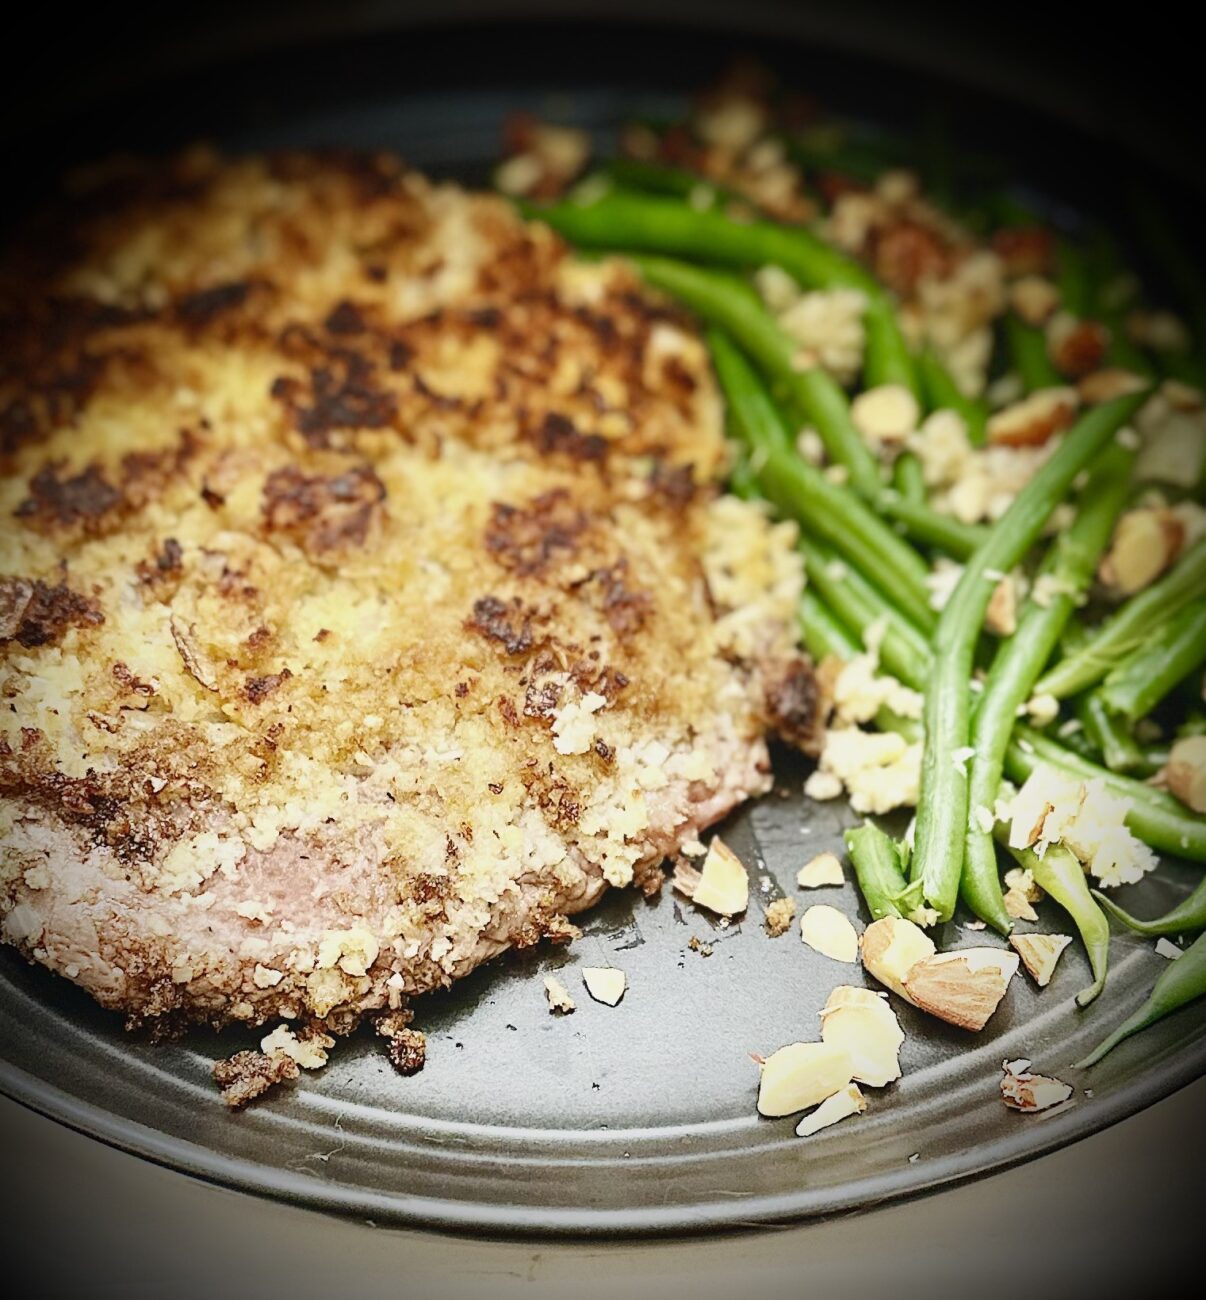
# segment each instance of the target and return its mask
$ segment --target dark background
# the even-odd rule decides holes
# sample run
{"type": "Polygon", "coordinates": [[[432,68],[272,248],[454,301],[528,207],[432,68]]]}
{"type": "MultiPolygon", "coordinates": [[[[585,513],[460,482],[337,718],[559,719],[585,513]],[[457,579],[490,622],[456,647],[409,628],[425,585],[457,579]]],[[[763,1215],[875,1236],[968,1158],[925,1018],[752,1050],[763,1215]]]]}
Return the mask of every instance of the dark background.
{"type": "MultiPolygon", "coordinates": [[[[196,133],[248,111],[247,80],[215,70],[236,55],[251,56],[246,71],[257,88],[255,111],[284,108],[358,85],[506,80],[536,59],[554,82],[584,75],[614,80],[646,72],[640,52],[581,37],[583,26],[626,21],[684,29],[707,27],[763,37],[771,53],[785,54],[784,36],[802,39],[807,52],[789,57],[801,86],[826,81],[830,71],[860,95],[876,89],[875,61],[930,73],[929,93],[940,93],[942,79],[1027,104],[1075,124],[1100,143],[1142,153],[1204,193],[1206,181],[1201,160],[1200,40],[1191,32],[1190,8],[1159,3],[1127,8],[1014,0],[1001,4],[794,0],[371,0],[212,0],[207,4],[23,5],[8,10],[0,77],[2,135],[10,181],[26,184],[46,154],[85,154],[116,145],[164,142],[182,125],[196,133]],[[455,37],[441,60],[409,61],[407,28],[455,26],[455,37]],[[521,38],[489,25],[519,16],[539,22],[521,38]],[[256,57],[283,46],[296,50],[269,74],[256,57]],[[851,52],[872,56],[870,62],[844,64],[851,52]],[[317,57],[299,50],[321,41],[317,57]]],[[[689,53],[663,69],[666,76],[684,84],[699,68],[689,53]]],[[[1042,153],[1042,132],[1024,132],[1023,149],[1042,153]]],[[[1121,191],[1129,181],[1121,165],[1108,180],[1121,191]]]]}

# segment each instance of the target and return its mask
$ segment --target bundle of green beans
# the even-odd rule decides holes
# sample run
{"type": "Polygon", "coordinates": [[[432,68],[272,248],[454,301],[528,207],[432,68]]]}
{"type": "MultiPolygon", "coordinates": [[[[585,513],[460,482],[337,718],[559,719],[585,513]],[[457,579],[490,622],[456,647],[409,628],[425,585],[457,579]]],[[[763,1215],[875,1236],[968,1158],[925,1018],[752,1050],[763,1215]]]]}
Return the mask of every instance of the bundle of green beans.
{"type": "MultiPolygon", "coordinates": [[[[705,324],[715,369],[741,450],[731,487],[745,497],[764,497],[780,515],[798,520],[808,585],[799,616],[803,641],[814,658],[848,660],[861,652],[872,624],[882,668],[924,695],[923,726],[880,709],[875,725],[925,742],[912,852],[870,823],[847,833],[847,846],[871,917],[910,915],[923,906],[947,921],[959,900],[1003,935],[1013,928],[1001,891],[997,839],[1071,917],[1086,947],[1094,979],[1076,1000],[1084,1006],[1098,996],[1106,978],[1110,916],[1146,935],[1206,929],[1206,884],[1166,917],[1142,923],[1089,889],[1081,862],[1061,844],[1042,853],[1010,847],[993,813],[1005,777],[1023,782],[1041,763],[1078,779],[1099,781],[1126,805],[1127,829],[1156,850],[1206,863],[1206,819],[1143,780],[1166,761],[1168,750],[1138,737],[1136,727],[1206,663],[1206,538],[1190,548],[1162,578],[1087,630],[1079,616],[1118,519],[1131,501],[1135,455],[1118,438],[1151,394],[1147,388],[1089,407],[992,525],[966,524],[930,505],[920,463],[907,451],[889,476],[851,418],[849,393],[820,365],[799,363],[797,348],[745,276],[759,268],[776,265],[805,289],[854,288],[865,300],[863,387],[900,384],[927,410],[953,410],[961,417],[973,446],[984,441],[988,406],[964,393],[931,347],[910,348],[892,296],[864,266],[811,229],[734,211],[719,186],[701,203],[692,173],[622,161],[600,194],[528,211],[581,247],[627,255],[647,283],[680,302],[705,324]],[[986,612],[996,583],[1029,559],[1053,515],[1077,486],[1075,517],[1047,549],[1014,632],[995,646],[985,634],[986,612]],[[1067,702],[1076,748],[1018,721],[1027,701],[1039,695],[1067,702]],[[964,562],[963,572],[939,615],[930,604],[934,553],[964,562]],[[792,432],[801,420],[814,428],[839,479],[799,455],[792,432]],[[977,663],[988,668],[978,691],[972,688],[977,663]]],[[[1065,383],[1049,356],[1044,332],[1010,312],[1002,319],[1001,350],[1025,393],[1065,383]]],[[[1200,939],[1158,985],[1152,1001],[1089,1059],[1206,987],[1200,939]]],[[[1101,302],[1088,253],[1066,240],[1059,246],[1058,281],[1067,311],[1116,324],[1101,302]]],[[[1158,367],[1120,341],[1109,359],[1148,379],[1158,367]]]]}

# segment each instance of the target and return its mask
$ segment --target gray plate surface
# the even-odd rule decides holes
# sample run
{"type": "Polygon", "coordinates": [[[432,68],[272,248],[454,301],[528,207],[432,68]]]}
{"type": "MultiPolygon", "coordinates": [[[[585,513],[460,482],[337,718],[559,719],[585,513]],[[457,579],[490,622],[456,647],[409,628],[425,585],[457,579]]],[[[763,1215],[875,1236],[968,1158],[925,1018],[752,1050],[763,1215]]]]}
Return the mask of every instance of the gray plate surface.
{"type": "MultiPolygon", "coordinates": [[[[653,902],[618,893],[581,920],[585,936],[569,948],[503,959],[416,1008],[429,1044],[427,1068],[409,1080],[396,1075],[369,1034],[341,1045],[327,1068],[239,1115],[225,1113],[209,1077],[212,1061],[254,1041],[251,1036],[199,1034],[157,1046],[125,1035],[119,1022],[64,982],[0,953],[0,1089],[43,1113],[132,1152],[216,1182],[367,1218],[498,1233],[646,1234],[745,1225],[853,1210],[990,1172],[1083,1137],[1158,1099],[1206,1071],[1206,1004],[1183,1011],[1084,1074],[1069,1067],[1142,999],[1165,964],[1149,940],[1116,935],[1109,988],[1096,1006],[1080,1013],[1072,998],[1090,979],[1079,945],[1068,949],[1049,988],[1039,993],[1023,974],[984,1033],[972,1037],[898,1004],[905,1039],[902,1081],[870,1094],[866,1113],[805,1141],[793,1137],[794,1120],[764,1121],[754,1111],[758,1070],[748,1055],[819,1035],[818,1011],[835,984],[864,982],[859,968],[833,962],[802,945],[795,931],[771,941],[762,926],[766,903],[781,894],[835,905],[866,924],[853,884],[803,895],[793,886],[798,867],[821,849],[841,850],[840,831],[856,820],[842,804],[811,804],[800,791],[807,768],[789,754],[776,757],[780,790],[733,818],[724,835],[752,868],[755,886],[749,912],[739,923],[720,928],[667,889],[653,902]],[[1025,1118],[1004,1108],[997,1089],[1002,1060],[1023,1056],[1075,1086],[1074,1100],[1055,1112],[1025,1118]],[[628,974],[628,992],[614,1010],[590,1000],[579,973],[590,965],[618,965],[628,974]],[[540,979],[556,971],[579,1004],[570,1017],[549,1016],[540,979]],[[708,958],[687,946],[693,936],[713,947],[708,958]]],[[[516,100],[483,93],[454,98],[415,96],[312,117],[243,137],[239,145],[388,145],[436,173],[479,178],[496,145],[499,119],[516,100]]],[[[1201,871],[1171,863],[1123,897],[1137,912],[1155,915],[1188,893],[1201,871]]],[[[633,96],[597,94],[559,101],[560,111],[606,133],[634,103],[633,96]]],[[[941,948],[1001,942],[961,928],[960,917],[935,936],[941,948]]],[[[1054,904],[1045,905],[1038,929],[1068,929],[1054,904]]],[[[653,95],[636,104],[654,113],[665,106],[653,95]]]]}

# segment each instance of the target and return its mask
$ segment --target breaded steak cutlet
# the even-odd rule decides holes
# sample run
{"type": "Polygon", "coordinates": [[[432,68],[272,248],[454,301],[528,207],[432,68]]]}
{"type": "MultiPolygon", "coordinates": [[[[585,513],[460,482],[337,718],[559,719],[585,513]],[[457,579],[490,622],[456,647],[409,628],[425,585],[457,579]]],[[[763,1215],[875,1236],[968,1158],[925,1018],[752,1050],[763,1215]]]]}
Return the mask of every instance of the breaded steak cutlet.
{"type": "Polygon", "coordinates": [[[816,714],[812,678],[796,651],[792,616],[802,582],[791,530],[716,489],[725,465],[721,407],[699,338],[620,263],[580,264],[545,227],[524,224],[501,200],[431,183],[388,158],[284,157],[227,162],[201,150],[153,168],[115,168],[91,176],[71,200],[70,217],[9,251],[0,284],[0,719],[0,906],[5,940],[138,1023],[316,1021],[336,1031],[463,975],[502,950],[570,932],[567,919],[611,885],[656,884],[658,863],[769,781],[764,732],[775,723],[807,744],[816,714]]]}

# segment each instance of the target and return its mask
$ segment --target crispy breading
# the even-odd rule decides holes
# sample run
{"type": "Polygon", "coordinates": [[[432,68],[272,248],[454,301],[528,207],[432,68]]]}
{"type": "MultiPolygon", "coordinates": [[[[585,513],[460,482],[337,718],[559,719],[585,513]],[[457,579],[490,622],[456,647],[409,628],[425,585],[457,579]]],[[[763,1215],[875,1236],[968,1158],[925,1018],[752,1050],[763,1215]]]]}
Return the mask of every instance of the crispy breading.
{"type": "Polygon", "coordinates": [[[258,1022],[277,1015],[323,1018],[332,1029],[457,977],[508,946],[570,935],[566,918],[611,885],[647,880],[664,855],[767,783],[768,690],[793,736],[810,732],[815,691],[796,665],[792,614],[801,584],[791,528],[716,493],[725,462],[720,404],[699,338],[675,310],[646,293],[623,263],[579,264],[543,226],[523,224],[503,201],[431,183],[386,157],[221,160],[200,150],[158,167],[93,174],[44,256],[31,240],[12,249],[0,277],[0,684],[8,707],[0,716],[0,904],[5,939],[138,1020],[166,1016],[258,1022]]]}

